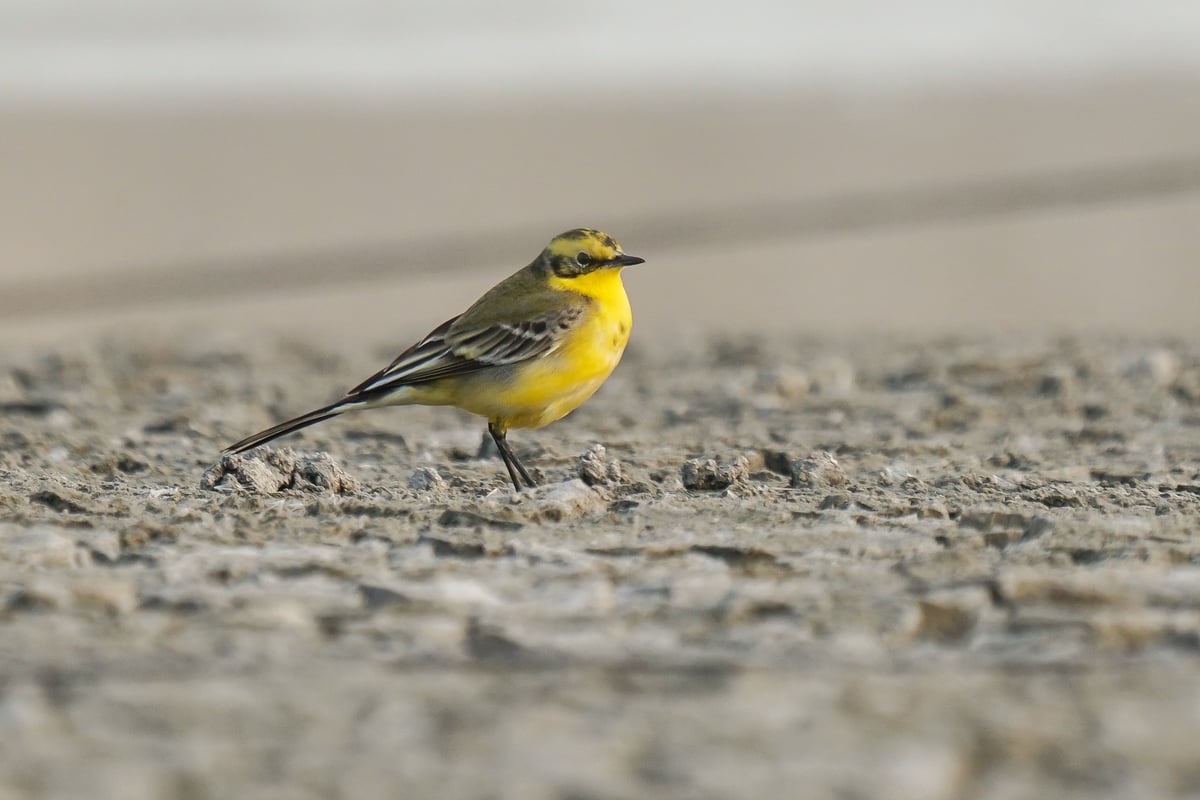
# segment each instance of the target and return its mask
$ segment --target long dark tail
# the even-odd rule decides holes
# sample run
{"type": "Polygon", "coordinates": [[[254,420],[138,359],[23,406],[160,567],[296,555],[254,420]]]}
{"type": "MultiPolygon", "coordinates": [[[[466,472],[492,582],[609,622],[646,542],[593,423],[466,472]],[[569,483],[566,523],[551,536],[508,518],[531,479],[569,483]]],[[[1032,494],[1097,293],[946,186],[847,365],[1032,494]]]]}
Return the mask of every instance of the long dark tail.
{"type": "Polygon", "coordinates": [[[320,408],[274,426],[243,439],[225,448],[224,453],[241,453],[285,435],[347,412],[363,407],[367,404],[358,398],[347,398],[327,406],[320,408]]]}

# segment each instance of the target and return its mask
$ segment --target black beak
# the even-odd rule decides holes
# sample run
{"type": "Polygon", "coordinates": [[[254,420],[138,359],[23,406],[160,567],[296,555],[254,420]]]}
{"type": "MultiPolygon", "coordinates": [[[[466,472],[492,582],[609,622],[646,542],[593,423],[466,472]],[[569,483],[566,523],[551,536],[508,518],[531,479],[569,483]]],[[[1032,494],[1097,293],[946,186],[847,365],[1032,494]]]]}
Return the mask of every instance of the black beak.
{"type": "Polygon", "coordinates": [[[644,263],[645,259],[639,257],[623,254],[621,254],[616,257],[608,261],[608,265],[614,267],[625,267],[644,263]]]}

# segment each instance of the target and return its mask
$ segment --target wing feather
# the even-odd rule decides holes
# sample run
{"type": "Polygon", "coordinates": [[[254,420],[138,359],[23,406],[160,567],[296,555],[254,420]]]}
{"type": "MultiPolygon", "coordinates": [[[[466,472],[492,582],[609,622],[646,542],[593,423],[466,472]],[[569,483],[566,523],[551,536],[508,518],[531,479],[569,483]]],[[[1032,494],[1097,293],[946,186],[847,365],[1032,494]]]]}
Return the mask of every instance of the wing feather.
{"type": "Polygon", "coordinates": [[[583,309],[577,306],[547,312],[517,323],[496,323],[474,327],[457,328],[461,316],[447,321],[400,355],[388,366],[348,392],[346,396],[381,395],[404,386],[426,383],[443,378],[464,375],[486,369],[509,365],[544,356],[561,347],[564,339],[582,315],[583,309]]]}

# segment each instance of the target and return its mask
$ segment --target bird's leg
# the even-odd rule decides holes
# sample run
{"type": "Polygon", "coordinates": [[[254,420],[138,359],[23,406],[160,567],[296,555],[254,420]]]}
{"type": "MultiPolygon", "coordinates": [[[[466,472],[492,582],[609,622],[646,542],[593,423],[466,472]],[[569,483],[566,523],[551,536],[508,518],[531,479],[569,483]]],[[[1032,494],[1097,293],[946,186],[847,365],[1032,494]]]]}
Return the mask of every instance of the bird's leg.
{"type": "Polygon", "coordinates": [[[518,474],[525,481],[529,488],[534,488],[536,484],[516,456],[508,444],[506,438],[506,429],[495,423],[489,421],[488,430],[494,441],[507,469],[516,491],[521,491],[522,487],[518,478],[518,474]]]}

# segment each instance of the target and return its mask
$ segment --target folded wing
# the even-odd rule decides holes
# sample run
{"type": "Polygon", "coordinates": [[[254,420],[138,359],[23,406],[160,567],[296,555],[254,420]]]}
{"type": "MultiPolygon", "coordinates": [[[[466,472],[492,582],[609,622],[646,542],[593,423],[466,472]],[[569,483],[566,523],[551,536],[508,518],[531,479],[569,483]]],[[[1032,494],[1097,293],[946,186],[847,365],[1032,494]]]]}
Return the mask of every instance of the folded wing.
{"type": "Polygon", "coordinates": [[[414,385],[518,363],[550,354],[559,348],[582,314],[580,307],[569,307],[560,310],[547,312],[516,323],[496,323],[475,326],[458,324],[462,318],[457,317],[442,324],[423,339],[399,355],[392,363],[347,393],[347,397],[370,399],[404,386],[414,385]]]}

